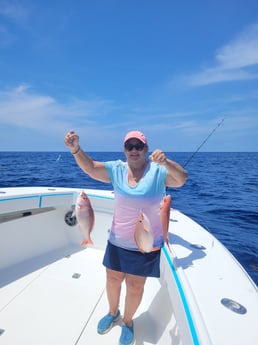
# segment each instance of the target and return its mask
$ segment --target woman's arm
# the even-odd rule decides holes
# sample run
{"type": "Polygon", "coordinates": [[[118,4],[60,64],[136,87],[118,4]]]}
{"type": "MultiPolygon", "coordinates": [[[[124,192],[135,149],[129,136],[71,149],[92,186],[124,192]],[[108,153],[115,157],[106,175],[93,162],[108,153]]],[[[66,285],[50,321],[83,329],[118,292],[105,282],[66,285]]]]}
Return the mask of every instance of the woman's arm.
{"type": "Polygon", "coordinates": [[[103,162],[95,161],[91,159],[91,157],[86,154],[81,148],[79,144],[79,136],[73,131],[69,131],[66,135],[64,139],[65,145],[69,148],[75,159],[79,167],[87,174],[94,179],[104,182],[110,182],[110,180],[107,171],[103,162]]]}
{"type": "Polygon", "coordinates": [[[168,170],[168,174],[166,180],[166,185],[169,187],[179,187],[183,186],[188,176],[187,171],[181,166],[177,163],[167,158],[164,152],[158,149],[157,149],[150,155],[150,159],[155,162],[159,164],[164,166],[168,170]]]}

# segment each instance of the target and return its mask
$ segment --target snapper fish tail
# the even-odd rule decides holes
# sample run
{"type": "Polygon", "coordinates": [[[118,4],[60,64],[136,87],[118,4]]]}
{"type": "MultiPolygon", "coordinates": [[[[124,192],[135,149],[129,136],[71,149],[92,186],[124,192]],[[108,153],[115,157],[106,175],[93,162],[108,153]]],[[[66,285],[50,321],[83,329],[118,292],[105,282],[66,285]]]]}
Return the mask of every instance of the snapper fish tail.
{"type": "Polygon", "coordinates": [[[89,239],[85,239],[81,242],[81,246],[92,245],[94,244],[92,240],[91,239],[90,237],[89,239]]]}

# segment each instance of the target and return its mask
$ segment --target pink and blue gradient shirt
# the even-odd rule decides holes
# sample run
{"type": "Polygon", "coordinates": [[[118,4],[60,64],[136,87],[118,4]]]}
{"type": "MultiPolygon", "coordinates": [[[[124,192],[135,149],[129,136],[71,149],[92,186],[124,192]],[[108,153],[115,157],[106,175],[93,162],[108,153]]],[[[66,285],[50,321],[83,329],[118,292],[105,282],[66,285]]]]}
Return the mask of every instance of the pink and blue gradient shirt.
{"type": "Polygon", "coordinates": [[[133,250],[138,250],[134,238],[134,233],[136,224],[141,212],[145,213],[150,221],[154,237],[154,247],[161,247],[164,241],[162,228],[160,218],[160,203],[165,193],[166,185],[167,169],[159,164],[151,162],[148,165],[143,176],[136,186],[129,185],[128,180],[128,163],[120,160],[116,161],[109,161],[104,163],[114,189],[115,199],[115,207],[112,225],[110,231],[109,240],[112,244],[122,248],[133,250]]]}

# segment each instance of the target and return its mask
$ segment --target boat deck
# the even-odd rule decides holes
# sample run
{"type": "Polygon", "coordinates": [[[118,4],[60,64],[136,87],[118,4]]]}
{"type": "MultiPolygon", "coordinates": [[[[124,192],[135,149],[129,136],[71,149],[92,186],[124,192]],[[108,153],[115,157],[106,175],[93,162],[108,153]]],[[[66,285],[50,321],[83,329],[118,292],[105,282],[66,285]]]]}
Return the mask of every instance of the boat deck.
{"type": "MultiPolygon", "coordinates": [[[[2,191],[0,214],[0,345],[68,345],[119,344],[121,319],[106,335],[99,335],[96,330],[98,321],[109,311],[105,288],[105,269],[102,264],[103,253],[113,215],[113,196],[111,192],[99,191],[88,191],[95,213],[95,226],[91,236],[95,246],[84,249],[80,246],[82,236],[77,226],[70,226],[65,221],[67,213],[71,211],[76,199],[77,191],[64,189],[55,189],[36,188],[29,190],[19,189],[2,191]]],[[[225,344],[229,345],[258,344],[257,321],[258,300],[257,295],[257,288],[240,265],[217,239],[197,223],[177,210],[171,209],[169,239],[171,251],[165,246],[161,252],[161,279],[148,278],[145,288],[142,302],[134,318],[135,326],[136,345],[176,345],[225,344]]],[[[125,290],[123,285],[120,309],[123,314],[125,290]]]]}
{"type": "MultiPolygon", "coordinates": [[[[3,286],[0,291],[0,328],[2,332],[0,339],[0,344],[9,345],[53,345],[60,344],[65,345],[100,344],[113,345],[119,342],[121,320],[114,326],[110,332],[104,335],[99,335],[96,330],[98,321],[103,315],[103,311],[108,311],[108,306],[105,289],[105,269],[102,265],[103,250],[88,248],[53,262],[3,286]]],[[[161,287],[158,279],[149,278],[146,283],[145,296],[140,307],[135,316],[135,322],[136,344],[159,344],[164,334],[164,329],[159,329],[150,315],[160,308],[162,302],[164,306],[164,298],[168,301],[164,292],[160,293],[161,287]],[[150,293],[155,296],[154,300],[147,297],[150,293]],[[147,301],[152,301],[150,306],[147,301]]],[[[123,287],[121,302],[121,311],[123,311],[123,303],[124,289],[123,287]]],[[[164,340],[164,344],[171,344],[171,339],[164,340]]],[[[167,317],[165,310],[163,317],[167,317]]],[[[167,315],[169,320],[172,315],[167,315]]],[[[167,327],[164,322],[163,327],[167,327]]]]}

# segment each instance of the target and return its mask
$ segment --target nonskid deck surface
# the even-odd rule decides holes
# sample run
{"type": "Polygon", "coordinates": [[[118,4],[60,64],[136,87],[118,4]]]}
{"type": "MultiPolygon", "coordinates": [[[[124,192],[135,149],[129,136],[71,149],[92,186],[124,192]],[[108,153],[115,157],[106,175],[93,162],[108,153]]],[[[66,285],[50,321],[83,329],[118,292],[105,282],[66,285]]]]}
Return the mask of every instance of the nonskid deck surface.
{"type": "MultiPolygon", "coordinates": [[[[105,289],[105,269],[102,264],[103,250],[87,248],[28,274],[2,287],[0,291],[0,329],[2,333],[0,337],[0,344],[9,345],[53,345],[60,344],[64,345],[87,344],[91,345],[99,343],[110,345],[118,344],[121,328],[121,320],[119,320],[110,332],[104,335],[99,335],[96,330],[98,321],[108,310],[108,306],[105,289]]],[[[160,304],[164,299],[164,293],[160,293],[161,287],[158,279],[148,278],[146,285],[145,297],[135,317],[136,344],[169,344],[162,340],[164,331],[166,327],[166,323],[160,328],[151,315],[157,313],[160,308],[160,304]]],[[[172,315],[163,312],[163,318],[167,318],[167,326],[172,315]]],[[[121,299],[121,312],[123,312],[124,289],[123,287],[121,299]]]]}
{"type": "Polygon", "coordinates": [[[0,291],[0,304],[1,308],[0,317],[0,328],[5,331],[0,337],[0,344],[9,345],[24,345],[35,344],[39,345],[70,344],[75,344],[82,330],[85,326],[92,314],[100,298],[103,296],[105,288],[105,272],[101,263],[102,261],[103,251],[92,249],[86,249],[70,256],[66,257],[21,278],[4,287],[0,291]]]}

